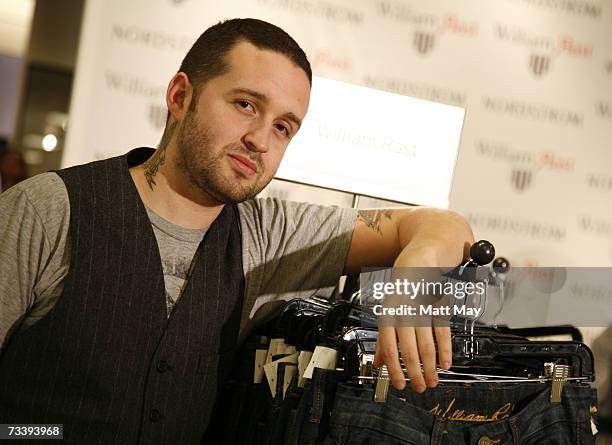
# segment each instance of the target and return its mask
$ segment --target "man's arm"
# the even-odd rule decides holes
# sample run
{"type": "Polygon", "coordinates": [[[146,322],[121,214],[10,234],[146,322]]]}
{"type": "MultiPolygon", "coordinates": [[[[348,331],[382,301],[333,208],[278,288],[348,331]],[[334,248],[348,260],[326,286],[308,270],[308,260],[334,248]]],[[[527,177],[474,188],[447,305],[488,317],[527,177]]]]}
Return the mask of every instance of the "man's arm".
{"type": "Polygon", "coordinates": [[[69,216],[69,205],[67,192],[60,178],[54,173],[45,173],[26,180],[14,186],[0,195],[0,351],[7,338],[22,327],[27,327],[43,317],[49,312],[57,300],[63,286],[63,282],[68,270],[67,243],[69,216]]]}
{"type": "MultiPolygon", "coordinates": [[[[467,254],[474,239],[469,224],[461,215],[451,211],[427,208],[408,208],[406,209],[383,209],[359,211],[345,266],[345,273],[359,273],[362,267],[371,266],[416,267],[452,267],[458,265],[467,254]]],[[[434,341],[434,333],[438,344],[438,359],[443,368],[448,369],[452,361],[451,337],[450,328],[437,327],[433,329],[422,327],[384,327],[380,326],[375,361],[375,366],[387,365],[392,383],[397,389],[405,387],[404,375],[399,364],[398,345],[413,388],[420,392],[424,391],[426,386],[432,387],[437,385],[436,356],[434,341]],[[423,363],[424,379],[420,367],[423,363]]]]}

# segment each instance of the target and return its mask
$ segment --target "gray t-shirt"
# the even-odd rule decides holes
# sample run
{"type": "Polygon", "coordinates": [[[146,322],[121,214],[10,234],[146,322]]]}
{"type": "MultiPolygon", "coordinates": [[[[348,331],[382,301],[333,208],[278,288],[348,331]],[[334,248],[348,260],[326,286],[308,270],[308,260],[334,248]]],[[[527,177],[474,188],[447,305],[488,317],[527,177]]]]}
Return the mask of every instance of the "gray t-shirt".
{"type": "MultiPolygon", "coordinates": [[[[242,235],[243,265],[246,285],[241,327],[244,335],[254,323],[272,315],[283,300],[316,295],[327,296],[336,284],[344,266],[357,214],[357,210],[283,201],[272,198],[245,201],[238,205],[242,235]]],[[[63,182],[56,173],[43,173],[20,183],[0,195],[0,346],[12,333],[31,326],[47,314],[60,297],[69,267],[69,249],[68,230],[70,218],[69,198],[63,182]]],[[[186,270],[205,231],[185,229],[174,225],[148,210],[159,246],[165,278],[168,307],[172,306],[184,281],[186,270]]]]}
{"type": "Polygon", "coordinates": [[[164,277],[166,299],[167,315],[170,316],[172,310],[179,297],[184,284],[186,276],[198,246],[208,229],[188,229],[175,225],[159,216],[152,210],[146,207],[147,214],[152,225],[159,249],[164,277]]]}

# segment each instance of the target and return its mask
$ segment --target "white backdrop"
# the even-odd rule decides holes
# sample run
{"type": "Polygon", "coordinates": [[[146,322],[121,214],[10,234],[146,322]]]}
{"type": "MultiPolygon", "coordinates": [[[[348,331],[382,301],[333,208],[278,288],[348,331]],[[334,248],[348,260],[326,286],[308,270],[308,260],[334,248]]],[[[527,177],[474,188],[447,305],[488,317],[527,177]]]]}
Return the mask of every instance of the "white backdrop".
{"type": "MultiPolygon", "coordinates": [[[[414,0],[184,0],[87,0],[71,107],[64,165],[72,165],[125,152],[134,146],[157,145],[166,117],[164,97],[166,86],[192,42],[207,27],[226,17],[255,17],[270,21],[286,29],[304,48],[318,76],[333,79],[462,107],[467,110],[449,206],[470,218],[478,238],[487,238],[515,265],[612,266],[612,2],[605,0],[441,0],[425,2],[414,0]]],[[[319,201],[347,203],[346,194],[328,195],[321,191],[319,201]]],[[[291,185],[276,181],[271,189],[291,197],[291,185]]]]}

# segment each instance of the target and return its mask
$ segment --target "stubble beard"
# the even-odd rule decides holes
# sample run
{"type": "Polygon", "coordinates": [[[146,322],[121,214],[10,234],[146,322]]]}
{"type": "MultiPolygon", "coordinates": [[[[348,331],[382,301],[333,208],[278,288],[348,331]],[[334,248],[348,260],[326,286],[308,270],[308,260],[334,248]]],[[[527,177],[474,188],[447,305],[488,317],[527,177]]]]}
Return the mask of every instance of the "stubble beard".
{"type": "Polygon", "coordinates": [[[263,166],[260,159],[253,160],[250,154],[246,153],[244,148],[237,144],[228,144],[215,153],[210,130],[199,126],[196,120],[194,112],[189,111],[178,129],[177,140],[177,167],[188,179],[190,183],[223,204],[238,203],[255,197],[270,181],[263,178],[263,166]],[[240,154],[252,160],[257,164],[258,168],[255,180],[251,183],[245,184],[236,179],[223,176],[224,164],[228,153],[240,154]]]}

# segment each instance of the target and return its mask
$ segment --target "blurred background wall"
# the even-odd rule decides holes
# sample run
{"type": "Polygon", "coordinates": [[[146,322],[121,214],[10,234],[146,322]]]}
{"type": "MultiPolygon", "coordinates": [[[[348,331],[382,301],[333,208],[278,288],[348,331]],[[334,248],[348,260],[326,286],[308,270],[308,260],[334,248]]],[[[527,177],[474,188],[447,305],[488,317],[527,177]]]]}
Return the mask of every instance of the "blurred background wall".
{"type": "MultiPolygon", "coordinates": [[[[165,87],[192,42],[204,29],[222,18],[250,16],[272,21],[290,32],[308,53],[316,75],[466,108],[466,116],[449,206],[469,217],[478,238],[491,239],[499,252],[517,266],[612,266],[612,1],[606,0],[339,0],[134,0],[1,0],[0,9],[0,137],[25,159],[29,175],[124,152],[137,145],[157,145],[165,119],[165,87]]],[[[275,180],[263,194],[330,204],[353,205],[356,201],[352,194],[275,180]]],[[[610,332],[598,340],[600,374],[609,382],[610,332]]],[[[356,200],[360,208],[393,204],[365,197],[356,200]]],[[[590,345],[605,327],[582,329],[590,345]]]]}

